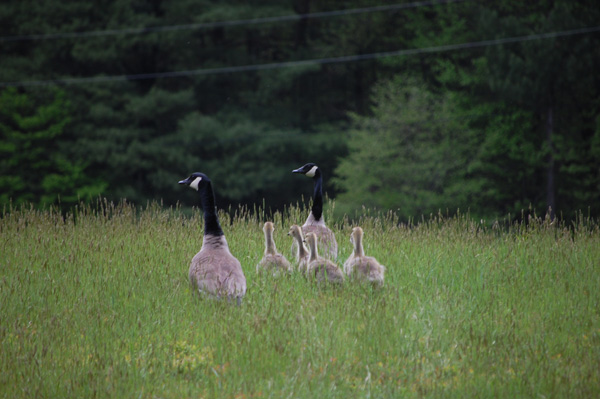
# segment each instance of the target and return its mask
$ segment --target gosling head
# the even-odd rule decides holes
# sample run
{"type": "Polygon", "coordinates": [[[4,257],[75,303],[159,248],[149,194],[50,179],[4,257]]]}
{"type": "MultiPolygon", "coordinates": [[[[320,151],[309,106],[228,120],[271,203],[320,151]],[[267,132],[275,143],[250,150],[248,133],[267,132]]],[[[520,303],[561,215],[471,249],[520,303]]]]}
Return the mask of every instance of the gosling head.
{"type": "Polygon", "coordinates": [[[360,238],[363,236],[363,232],[362,228],[357,226],[352,229],[352,232],[350,236],[350,242],[353,244],[360,242],[360,238]]]}
{"type": "Polygon", "coordinates": [[[317,176],[320,172],[319,167],[314,163],[308,163],[303,166],[299,168],[292,171],[292,173],[299,173],[311,178],[317,176]]]}
{"type": "Polygon", "coordinates": [[[187,179],[177,182],[181,185],[186,185],[195,190],[198,191],[202,188],[207,184],[210,183],[210,179],[204,174],[199,172],[195,172],[190,175],[187,179]]]}
{"type": "Polygon", "coordinates": [[[303,241],[301,227],[295,224],[291,226],[287,234],[289,235],[287,236],[298,237],[299,237],[301,241],[303,241]]]}
{"type": "Polygon", "coordinates": [[[268,221],[264,223],[263,230],[266,234],[268,232],[272,233],[274,230],[274,226],[272,222],[268,221]]]}
{"type": "Polygon", "coordinates": [[[304,243],[305,243],[312,249],[316,249],[317,243],[317,237],[315,233],[307,233],[304,239],[304,243]]]}

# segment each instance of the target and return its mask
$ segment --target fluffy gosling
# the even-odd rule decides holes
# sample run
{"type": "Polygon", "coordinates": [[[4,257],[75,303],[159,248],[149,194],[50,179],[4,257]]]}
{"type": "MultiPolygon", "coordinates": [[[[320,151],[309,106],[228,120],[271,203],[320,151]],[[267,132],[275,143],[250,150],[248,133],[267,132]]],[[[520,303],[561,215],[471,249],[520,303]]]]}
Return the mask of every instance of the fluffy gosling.
{"type": "Polygon", "coordinates": [[[292,266],[288,260],[281,254],[277,252],[276,246],[273,237],[274,226],[272,222],[269,221],[264,224],[263,229],[265,240],[265,249],[263,259],[256,265],[257,272],[265,271],[272,272],[273,275],[277,275],[283,273],[288,273],[292,271],[292,266]]]}
{"type": "Polygon", "coordinates": [[[310,254],[308,250],[304,244],[304,239],[303,235],[302,230],[299,225],[293,224],[290,228],[288,235],[292,237],[295,243],[296,250],[295,251],[296,260],[298,265],[298,269],[301,273],[305,273],[306,271],[310,254]]]}
{"type": "Polygon", "coordinates": [[[354,247],[353,252],[346,261],[343,266],[344,273],[349,277],[369,282],[377,286],[383,286],[384,280],[385,267],[378,262],[374,257],[365,256],[362,242],[363,240],[363,231],[361,227],[354,227],[350,236],[350,240],[354,247]]]}
{"type": "Polygon", "coordinates": [[[310,256],[307,268],[306,275],[310,278],[315,278],[319,283],[326,281],[332,283],[339,284],[344,281],[344,275],[341,269],[332,261],[318,255],[317,242],[317,237],[315,233],[307,233],[304,241],[308,244],[310,251],[310,256]]]}

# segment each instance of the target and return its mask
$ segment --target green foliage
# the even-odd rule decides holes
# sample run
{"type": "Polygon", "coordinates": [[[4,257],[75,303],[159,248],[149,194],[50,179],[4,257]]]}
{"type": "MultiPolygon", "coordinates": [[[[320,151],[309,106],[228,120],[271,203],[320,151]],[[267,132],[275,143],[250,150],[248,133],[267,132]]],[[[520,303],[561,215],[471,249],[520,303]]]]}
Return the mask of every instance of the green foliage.
{"type": "MultiPolygon", "coordinates": [[[[450,180],[443,181],[443,191],[433,183],[439,174],[444,175],[448,149],[443,140],[423,141],[423,147],[412,147],[421,157],[411,157],[396,138],[377,134],[377,130],[391,126],[397,105],[382,106],[377,93],[372,98],[378,108],[366,117],[357,118],[363,140],[357,141],[355,132],[350,132],[350,155],[338,166],[341,186],[348,193],[339,197],[339,210],[351,214],[363,204],[396,210],[405,218],[441,209],[453,211],[468,204],[472,214],[493,217],[509,213],[517,216],[522,209],[532,208],[544,213],[549,205],[573,217],[575,209],[589,209],[594,215],[600,210],[597,195],[597,166],[592,150],[599,95],[597,74],[588,73],[598,67],[600,61],[596,34],[522,42],[508,45],[486,47],[481,51],[474,50],[436,54],[418,59],[390,59],[385,63],[410,71],[410,76],[420,76],[422,87],[440,102],[452,99],[450,118],[466,119],[458,134],[455,162],[460,164],[456,185],[450,180]],[[443,166],[427,164],[427,157],[435,160],[443,166]],[[413,171],[397,166],[399,162],[413,167],[413,171]],[[403,178],[410,181],[406,189],[402,189],[403,178]],[[389,188],[389,193],[382,192],[378,184],[389,188]],[[364,168],[364,172],[358,174],[353,168],[364,168]],[[383,154],[383,162],[379,162],[378,154],[383,154]]],[[[597,9],[588,10],[589,4],[560,1],[535,5],[503,2],[466,8],[456,5],[442,10],[416,9],[410,24],[414,31],[413,47],[424,47],[565,30],[593,25],[591,15],[597,15],[597,9]]],[[[403,103],[403,98],[389,97],[386,101],[403,103]]],[[[393,129],[400,131],[405,122],[401,119],[393,129]]],[[[430,131],[432,116],[425,116],[430,131]]],[[[413,115],[427,114],[414,109],[413,115]]]]}
{"type": "MultiPolygon", "coordinates": [[[[538,207],[542,201],[547,205],[568,212],[572,218],[576,209],[593,209],[595,214],[600,208],[600,204],[590,194],[596,190],[593,156],[590,152],[598,101],[600,97],[598,76],[589,72],[600,67],[600,58],[598,34],[551,38],[544,40],[535,40],[487,49],[479,65],[492,93],[499,97],[500,102],[517,105],[523,111],[514,110],[518,114],[529,113],[528,132],[524,131],[523,144],[531,155],[521,158],[539,165],[533,175],[538,183],[540,198],[531,202],[538,207]]],[[[585,2],[563,1],[543,2],[534,6],[524,3],[504,2],[481,9],[478,31],[489,37],[502,37],[527,35],[542,32],[554,32],[593,26],[600,17],[598,9],[585,2]]],[[[534,179],[526,178],[520,187],[530,187],[534,179]]],[[[527,189],[519,188],[524,195],[527,189]]]]}
{"type": "Polygon", "coordinates": [[[194,106],[193,92],[189,90],[174,92],[153,87],[144,95],[127,94],[119,97],[118,101],[113,101],[114,91],[104,89],[96,91],[93,95],[95,99],[94,105],[89,109],[88,117],[81,127],[81,134],[71,151],[74,157],[83,157],[90,161],[90,167],[98,177],[110,183],[107,192],[111,198],[126,198],[131,201],[140,204],[153,197],[156,192],[165,192],[164,199],[172,199],[173,183],[178,181],[176,171],[172,167],[187,149],[180,143],[169,141],[168,137],[173,137],[177,129],[177,121],[185,116],[194,106]]]}
{"type": "MultiPolygon", "coordinates": [[[[337,288],[318,287],[296,273],[278,280],[255,272],[264,251],[261,214],[238,209],[233,217],[220,213],[231,251],[241,262],[248,281],[248,291],[242,306],[197,298],[187,280],[188,265],[201,244],[201,214],[183,217],[178,209],[162,209],[156,203],[138,212],[134,205],[101,202],[93,209],[82,204],[65,217],[56,211],[15,210],[0,217],[2,276],[0,280],[0,397],[134,397],[149,398],[216,397],[223,398],[408,397],[412,398],[549,397],[597,397],[600,393],[598,362],[600,355],[599,277],[600,233],[597,222],[581,217],[571,226],[532,216],[527,222],[488,227],[461,215],[449,219],[437,216],[409,226],[399,224],[396,218],[361,215],[366,253],[387,266],[385,286],[380,291],[349,283],[337,288]]],[[[284,214],[276,213],[274,238],[280,251],[292,241],[286,234],[288,225],[303,220],[306,212],[293,207],[284,214]]],[[[350,254],[350,223],[332,226],[340,244],[341,261],[350,254]]]]}
{"type": "MultiPolygon", "coordinates": [[[[51,203],[58,192],[68,201],[100,191],[111,199],[125,198],[139,205],[158,198],[171,205],[182,199],[173,182],[193,170],[201,170],[217,178],[221,204],[266,204],[278,210],[308,194],[305,182],[288,177],[288,170],[310,160],[319,163],[326,175],[326,189],[331,197],[353,185],[354,196],[340,196],[340,212],[354,213],[359,203],[384,209],[400,209],[404,217],[468,206],[473,214],[493,217],[531,207],[541,212],[549,205],[571,217],[581,208],[600,215],[598,157],[594,149],[600,92],[600,40],[597,32],[504,44],[340,63],[311,64],[275,69],[229,73],[226,68],[380,53],[404,49],[419,49],[597,26],[600,10],[593,1],[493,2],[461,2],[413,7],[395,11],[355,13],[259,23],[245,23],[187,29],[191,24],[244,20],[371,7],[376,4],[362,0],[281,3],[273,0],[250,5],[240,1],[142,0],[106,0],[100,5],[78,0],[68,2],[15,0],[0,3],[0,36],[11,36],[92,31],[123,31],[115,34],[0,42],[2,54],[1,82],[118,76],[123,80],[63,85],[62,89],[71,109],[58,145],[49,146],[56,168],[46,185],[51,194],[42,201],[51,203]],[[397,111],[397,105],[384,106],[373,116],[370,93],[394,80],[409,76],[417,80],[427,110],[415,110],[427,134],[409,135],[412,150],[391,136],[389,146],[369,139],[358,145],[357,132],[368,119],[409,125],[397,129],[414,130],[416,121],[383,114],[397,111]],[[363,151],[372,155],[362,162],[364,182],[385,178],[389,193],[376,185],[359,192],[359,183],[350,183],[346,172],[363,151]],[[190,75],[156,79],[135,79],[144,74],[211,69],[222,73],[190,75]],[[392,160],[388,168],[374,155],[380,152],[389,158],[395,152],[403,160],[392,160]],[[176,26],[176,28],[133,33],[131,29],[176,26]],[[90,181],[78,182],[68,175],[87,175],[90,181]],[[331,185],[334,170],[339,171],[338,186],[331,185]]],[[[35,105],[50,103],[46,87],[28,87],[27,94],[35,105]]],[[[2,177],[16,188],[20,183],[8,174],[2,177]]],[[[182,198],[186,204],[194,203],[190,196],[182,198]]]]}
{"type": "Polygon", "coordinates": [[[85,173],[86,164],[82,161],[71,161],[61,153],[61,139],[70,120],[68,103],[63,92],[57,90],[47,103],[38,105],[28,94],[20,93],[13,87],[0,92],[0,205],[31,203],[42,206],[61,202],[64,206],[74,205],[82,199],[88,199],[99,195],[105,187],[101,182],[90,182],[85,173]]]}
{"type": "Polygon", "coordinates": [[[545,183],[544,176],[546,151],[540,151],[544,144],[541,134],[531,134],[535,130],[532,126],[532,114],[521,109],[497,102],[472,105],[471,112],[470,125],[479,127],[482,131],[479,146],[474,149],[471,155],[474,161],[471,173],[480,183],[476,191],[472,192],[473,203],[471,209],[483,216],[495,218],[508,214],[517,215],[524,209],[535,209],[543,214],[546,209],[544,194],[545,183]]]}
{"type": "Polygon", "coordinates": [[[424,84],[413,78],[399,76],[393,80],[377,86],[373,94],[372,116],[364,117],[355,115],[353,128],[348,139],[349,154],[336,169],[337,184],[344,191],[337,198],[339,211],[352,214],[352,209],[373,206],[385,211],[396,210],[403,219],[418,218],[422,215],[447,209],[468,208],[470,197],[476,190],[469,186],[468,176],[475,158],[470,153],[477,139],[467,126],[466,119],[461,118],[455,100],[451,94],[437,95],[428,90],[424,84]]]}

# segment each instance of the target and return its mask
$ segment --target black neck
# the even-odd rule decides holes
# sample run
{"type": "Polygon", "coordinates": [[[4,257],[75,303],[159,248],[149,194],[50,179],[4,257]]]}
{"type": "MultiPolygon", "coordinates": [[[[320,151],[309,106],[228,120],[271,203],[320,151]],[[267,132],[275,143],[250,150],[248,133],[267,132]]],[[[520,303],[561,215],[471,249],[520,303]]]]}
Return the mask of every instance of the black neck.
{"type": "Polygon", "coordinates": [[[211,183],[207,182],[204,188],[199,192],[201,205],[204,213],[204,234],[207,235],[220,236],[224,234],[219,223],[218,218],[216,211],[215,200],[213,191],[211,183]]]}
{"type": "Polygon", "coordinates": [[[320,169],[317,169],[314,178],[313,176],[314,182],[314,191],[312,209],[312,213],[315,219],[316,220],[320,220],[322,216],[323,206],[322,181],[322,175],[320,169]]]}

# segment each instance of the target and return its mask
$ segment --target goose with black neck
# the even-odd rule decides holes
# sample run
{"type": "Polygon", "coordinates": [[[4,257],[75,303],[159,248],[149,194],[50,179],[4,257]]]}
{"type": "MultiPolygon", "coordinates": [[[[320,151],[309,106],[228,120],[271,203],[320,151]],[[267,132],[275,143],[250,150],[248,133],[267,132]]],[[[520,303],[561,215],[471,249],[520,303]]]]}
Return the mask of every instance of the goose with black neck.
{"type": "Polygon", "coordinates": [[[313,201],[311,211],[306,221],[302,227],[302,231],[305,236],[309,233],[313,233],[317,236],[319,248],[323,248],[323,257],[330,259],[336,259],[338,248],[334,233],[326,226],[323,216],[323,195],[322,190],[323,182],[323,178],[321,170],[315,163],[308,163],[303,166],[292,171],[292,173],[304,174],[306,176],[313,179],[314,183],[313,201]]]}
{"type": "Polygon", "coordinates": [[[239,305],[246,292],[246,280],[240,262],[230,252],[226,238],[219,222],[215,204],[215,198],[211,180],[203,173],[195,172],[186,179],[178,182],[182,185],[186,185],[198,192],[200,199],[200,204],[204,214],[204,232],[201,250],[192,259],[189,270],[189,278],[191,283],[201,294],[205,294],[211,297],[235,299],[239,305]]]}

